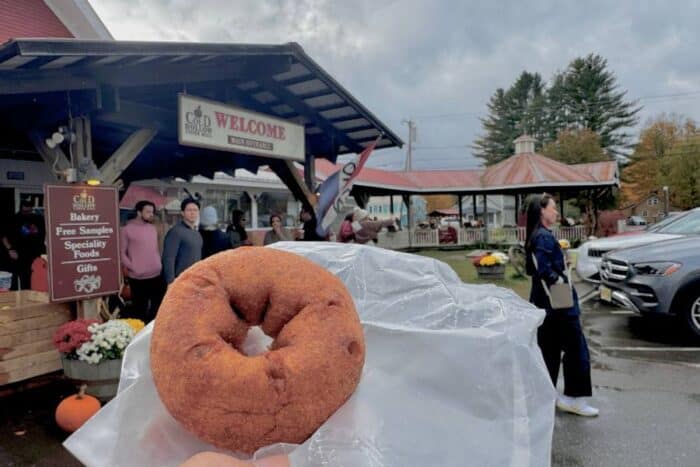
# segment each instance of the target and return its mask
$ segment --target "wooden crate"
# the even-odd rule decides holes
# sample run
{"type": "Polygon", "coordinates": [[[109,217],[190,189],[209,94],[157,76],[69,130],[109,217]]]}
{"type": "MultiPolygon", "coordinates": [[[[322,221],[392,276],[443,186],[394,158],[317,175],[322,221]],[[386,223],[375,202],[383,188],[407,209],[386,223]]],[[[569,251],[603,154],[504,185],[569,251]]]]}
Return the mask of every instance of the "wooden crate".
{"type": "Polygon", "coordinates": [[[59,352],[53,346],[52,337],[56,329],[62,324],[73,319],[69,305],[65,303],[49,303],[48,294],[34,291],[22,291],[0,293],[0,385],[8,384],[62,369],[59,352]]]}

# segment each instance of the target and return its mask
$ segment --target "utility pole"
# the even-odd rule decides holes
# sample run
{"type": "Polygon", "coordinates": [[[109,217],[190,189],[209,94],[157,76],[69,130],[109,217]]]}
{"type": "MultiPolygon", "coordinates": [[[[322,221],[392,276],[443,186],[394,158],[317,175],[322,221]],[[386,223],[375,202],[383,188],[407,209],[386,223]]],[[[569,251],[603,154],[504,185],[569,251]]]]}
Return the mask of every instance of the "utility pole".
{"type": "Polygon", "coordinates": [[[416,127],[415,122],[410,119],[408,120],[402,120],[402,123],[408,124],[409,135],[408,138],[407,153],[405,165],[405,171],[412,171],[412,145],[416,140],[416,127]]]}

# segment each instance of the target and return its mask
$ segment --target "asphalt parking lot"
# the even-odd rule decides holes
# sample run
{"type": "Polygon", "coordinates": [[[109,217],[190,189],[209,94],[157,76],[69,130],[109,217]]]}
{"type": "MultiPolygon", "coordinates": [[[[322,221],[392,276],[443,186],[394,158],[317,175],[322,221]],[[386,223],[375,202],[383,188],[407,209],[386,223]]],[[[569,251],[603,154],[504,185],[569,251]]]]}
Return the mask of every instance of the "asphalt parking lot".
{"type": "Polygon", "coordinates": [[[616,308],[591,300],[583,305],[583,322],[592,356],[594,393],[592,402],[602,410],[600,416],[592,420],[561,413],[556,414],[552,461],[552,466],[700,466],[700,342],[690,335],[673,320],[642,318],[629,311],[616,308]]]}

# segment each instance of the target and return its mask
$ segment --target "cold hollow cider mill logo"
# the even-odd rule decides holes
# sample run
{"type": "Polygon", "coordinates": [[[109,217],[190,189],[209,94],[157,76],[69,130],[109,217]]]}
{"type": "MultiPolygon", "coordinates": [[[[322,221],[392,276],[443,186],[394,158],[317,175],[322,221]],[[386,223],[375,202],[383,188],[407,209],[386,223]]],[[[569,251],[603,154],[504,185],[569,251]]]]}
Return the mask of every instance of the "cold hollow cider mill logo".
{"type": "Polygon", "coordinates": [[[72,199],[72,207],[74,211],[90,211],[95,210],[95,196],[91,195],[85,190],[84,190],[78,194],[74,195],[72,199]]]}
{"type": "Polygon", "coordinates": [[[200,104],[192,111],[187,111],[185,114],[185,131],[188,135],[207,137],[212,137],[211,118],[202,112],[200,104]]]}

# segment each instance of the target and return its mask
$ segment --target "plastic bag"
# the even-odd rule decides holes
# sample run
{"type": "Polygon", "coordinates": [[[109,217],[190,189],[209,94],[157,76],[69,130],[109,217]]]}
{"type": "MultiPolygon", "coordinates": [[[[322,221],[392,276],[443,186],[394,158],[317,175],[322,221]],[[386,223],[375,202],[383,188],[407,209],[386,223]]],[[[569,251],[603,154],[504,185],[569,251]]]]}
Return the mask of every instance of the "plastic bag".
{"type": "MultiPolygon", "coordinates": [[[[536,331],[545,314],[509,290],[489,285],[465,285],[448,265],[428,258],[359,245],[301,242],[282,242],[270,246],[299,254],[329,269],[345,283],[354,299],[365,330],[367,353],[362,379],[355,394],[302,445],[275,445],[257,451],[255,458],[278,453],[289,453],[291,466],[358,466],[379,467],[493,465],[504,466],[545,466],[550,464],[555,394],[536,341],[536,331]]],[[[197,452],[216,449],[200,441],[180,427],[160,402],[150,374],[149,351],[151,324],[128,346],[117,397],[63,444],[80,460],[89,466],[175,466],[197,452]]]]}

